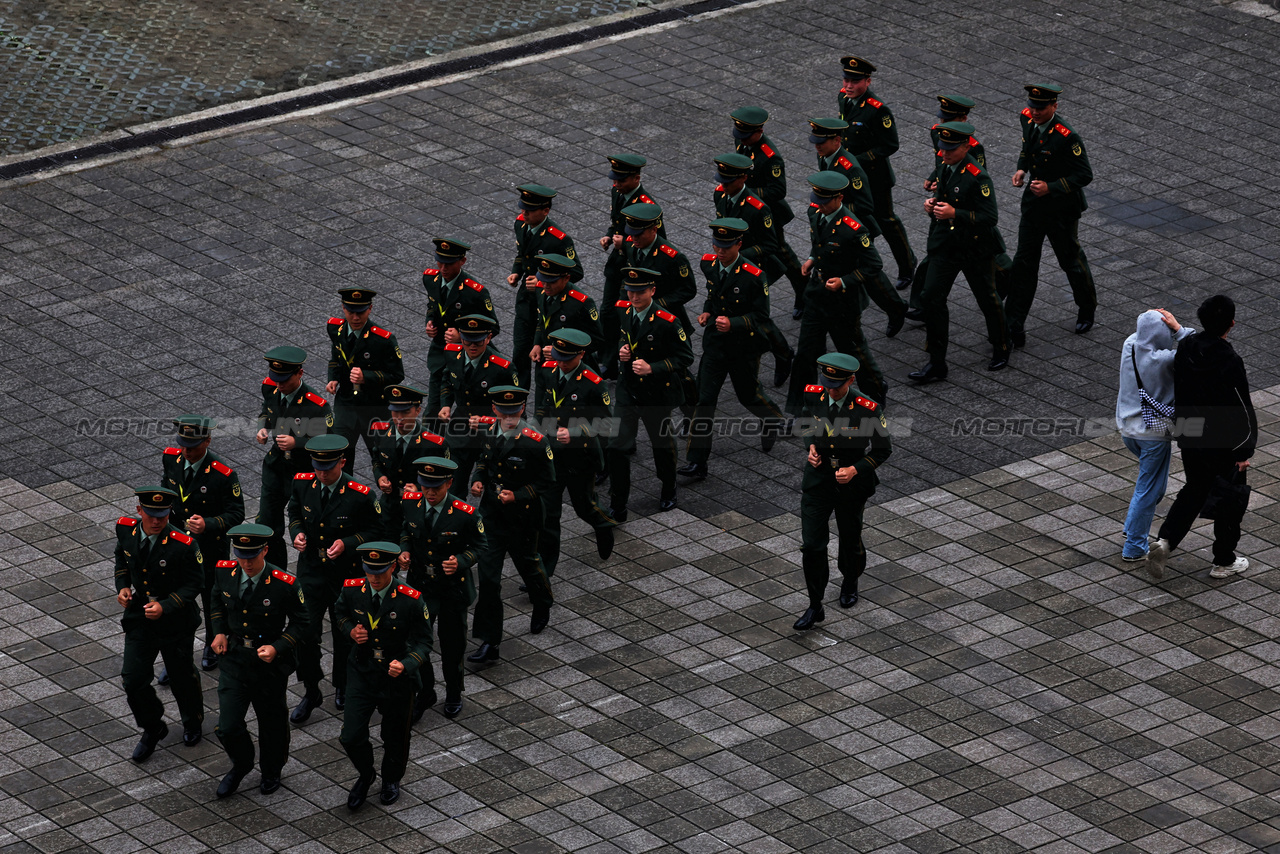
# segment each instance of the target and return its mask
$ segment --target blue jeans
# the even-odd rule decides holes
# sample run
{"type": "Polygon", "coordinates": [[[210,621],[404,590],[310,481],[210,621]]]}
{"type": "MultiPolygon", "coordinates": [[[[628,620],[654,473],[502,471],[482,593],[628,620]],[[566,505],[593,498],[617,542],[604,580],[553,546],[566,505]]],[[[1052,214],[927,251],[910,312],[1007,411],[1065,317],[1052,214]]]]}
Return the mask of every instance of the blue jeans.
{"type": "Polygon", "coordinates": [[[1146,554],[1148,550],[1148,538],[1156,506],[1166,493],[1171,457],[1171,442],[1167,440],[1142,440],[1123,437],[1124,444],[1140,460],[1137,481],[1124,526],[1125,542],[1122,553],[1124,557],[1136,558],[1146,554]]]}

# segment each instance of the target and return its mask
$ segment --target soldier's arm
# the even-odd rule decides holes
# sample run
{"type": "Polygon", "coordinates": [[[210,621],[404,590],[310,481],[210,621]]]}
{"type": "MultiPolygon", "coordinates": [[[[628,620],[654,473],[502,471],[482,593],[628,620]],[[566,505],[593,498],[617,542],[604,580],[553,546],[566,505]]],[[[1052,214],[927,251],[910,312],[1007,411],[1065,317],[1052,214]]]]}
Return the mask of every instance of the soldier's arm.
{"type": "Polygon", "coordinates": [[[456,554],[459,570],[467,569],[477,564],[479,555],[484,549],[487,542],[487,536],[485,532],[480,512],[477,508],[472,519],[471,524],[465,536],[465,547],[456,554]]]}
{"type": "Polygon", "coordinates": [[[572,238],[566,234],[561,242],[560,253],[574,261],[574,267],[570,273],[570,283],[576,283],[583,279],[585,274],[580,259],[577,254],[572,238]]]}
{"type": "Polygon", "coordinates": [[[604,348],[604,337],[600,313],[593,301],[588,300],[588,304],[583,307],[582,330],[591,338],[588,354],[602,355],[604,348]]]}
{"type": "Polygon", "coordinates": [[[274,427],[275,419],[270,413],[268,400],[275,394],[275,384],[271,383],[267,380],[264,380],[261,389],[263,400],[258,417],[257,426],[260,429],[270,429],[274,427]]]}
{"type": "Polygon", "coordinates": [[[998,213],[997,202],[989,176],[984,174],[974,180],[964,200],[971,208],[957,208],[955,214],[957,221],[968,223],[975,226],[992,227],[998,223],[998,213]]]}
{"type": "MultiPolygon", "coordinates": [[[[339,349],[338,336],[332,331],[330,331],[331,343],[331,351],[326,374],[327,381],[341,381],[347,378],[347,373],[343,371],[344,363],[340,354],[339,349]]],[[[331,320],[330,330],[336,329],[341,327],[333,325],[331,320]]]]}
{"type": "MultiPolygon", "coordinates": [[[[442,408],[447,407],[451,409],[454,407],[456,398],[456,390],[453,383],[453,375],[449,365],[446,365],[441,375],[441,382],[440,401],[442,408]]],[[[437,413],[428,413],[429,416],[434,417],[437,413]]]]}
{"type": "Polygon", "coordinates": [[[1064,176],[1048,184],[1050,195],[1063,195],[1077,191],[1091,182],[1093,174],[1083,142],[1078,135],[1072,132],[1064,144],[1062,151],[1058,156],[1064,162],[1067,171],[1064,176]],[[1075,153],[1078,147],[1079,154],[1075,153]]]}
{"type": "MultiPolygon", "coordinates": [[[[1022,132],[1022,143],[1017,162],[1016,169],[1019,171],[1025,171],[1030,169],[1032,163],[1030,150],[1028,129],[1030,126],[1030,119],[1020,119],[1020,124],[1022,132]]],[[[1024,116],[1028,113],[1025,109],[1024,116]]]]}
{"type": "Polygon", "coordinates": [[[349,593],[345,586],[340,592],[338,597],[333,606],[334,610],[333,615],[335,619],[337,630],[344,636],[349,637],[352,630],[356,627],[357,623],[352,610],[352,603],[348,600],[355,593],[349,593]]]}
{"type": "Polygon", "coordinates": [[[680,326],[680,321],[677,319],[671,322],[673,329],[669,337],[669,346],[671,350],[671,355],[659,364],[665,369],[661,371],[655,369],[655,373],[671,372],[678,373],[692,364],[693,360],[693,354],[690,342],[680,326]]]}
{"type": "Polygon", "coordinates": [[[405,656],[399,660],[404,668],[404,675],[411,675],[423,666],[429,666],[428,656],[432,648],[432,635],[430,630],[429,615],[424,602],[420,598],[413,600],[419,604],[410,620],[405,656]]]}
{"type": "Polygon", "coordinates": [[[376,389],[380,392],[385,386],[400,383],[404,378],[405,374],[401,352],[395,335],[391,334],[384,342],[384,346],[387,351],[376,367],[364,369],[365,384],[370,387],[376,389]]]}
{"type": "Polygon", "coordinates": [[[358,510],[357,527],[354,533],[342,538],[344,543],[344,552],[353,553],[358,546],[381,538],[385,529],[380,499],[374,495],[375,491],[371,489],[368,493],[363,495],[358,510]]]}
{"type": "MultiPolygon", "coordinates": [[[[114,560],[115,564],[114,575],[115,587],[117,593],[132,586],[131,573],[125,553],[126,536],[117,531],[117,542],[114,552],[114,560]]],[[[131,535],[127,538],[131,539],[131,535]]]]}
{"type": "Polygon", "coordinates": [[[872,430],[871,448],[857,467],[861,474],[864,464],[873,470],[885,462],[892,452],[891,441],[883,414],[878,415],[867,415],[863,420],[863,427],[872,430]]]}
{"type": "Polygon", "coordinates": [[[391,477],[392,473],[387,470],[385,465],[386,459],[382,454],[381,441],[380,437],[374,435],[372,450],[370,456],[370,461],[372,474],[375,486],[380,478],[384,476],[391,477]]]}
{"type": "Polygon", "coordinates": [[[735,331],[740,330],[755,331],[760,329],[762,324],[769,318],[769,298],[765,290],[764,278],[760,275],[750,282],[749,300],[743,314],[729,318],[730,329],[735,331]]]}
{"type": "Polygon", "coordinates": [[[243,522],[245,518],[245,506],[243,494],[237,474],[232,470],[225,485],[226,491],[225,509],[223,513],[215,517],[206,517],[206,524],[209,530],[218,533],[224,532],[230,528],[243,522]]]}
{"type": "Polygon", "coordinates": [[[228,622],[225,600],[229,591],[223,586],[224,576],[223,567],[219,566],[215,571],[215,578],[210,597],[210,619],[214,634],[221,634],[226,635],[231,634],[228,622]]]}
{"type": "Polygon", "coordinates": [[[859,285],[868,285],[874,287],[874,280],[878,278],[883,266],[882,260],[874,245],[862,246],[860,235],[856,234],[840,243],[842,266],[849,271],[840,277],[846,292],[853,293],[859,285]]]}
{"type": "Polygon", "coordinates": [[[301,491],[296,485],[296,480],[295,485],[291,485],[289,498],[287,506],[287,512],[289,520],[288,529],[291,540],[303,531],[302,503],[303,499],[301,491]]]}
{"type": "Polygon", "coordinates": [[[697,296],[697,286],[696,281],[692,275],[689,261],[683,253],[677,252],[676,256],[671,259],[671,264],[665,277],[670,287],[664,301],[665,305],[682,306],[697,296]]]}
{"type": "Polygon", "coordinates": [[[554,461],[554,455],[549,438],[544,436],[539,445],[538,451],[535,455],[539,461],[536,479],[527,487],[531,492],[531,498],[538,499],[551,491],[555,486],[556,479],[554,461]]]}
{"type": "Polygon", "coordinates": [[[202,557],[198,548],[194,543],[182,547],[179,559],[181,563],[179,586],[171,594],[161,601],[162,611],[167,614],[190,603],[197,603],[203,587],[203,572],[202,557]]]}
{"type": "Polygon", "coordinates": [[[884,160],[897,152],[900,146],[897,128],[891,112],[887,106],[883,106],[877,111],[874,121],[872,145],[861,155],[870,160],[884,160]]]}
{"type": "MultiPolygon", "coordinates": [[[[787,192],[787,188],[785,176],[785,165],[781,156],[775,153],[757,168],[765,170],[764,178],[760,183],[757,194],[765,203],[774,204],[785,199],[787,192]]],[[[774,150],[770,144],[770,151],[774,150]]]]}
{"type": "Polygon", "coordinates": [[[286,624],[279,638],[275,640],[274,645],[278,652],[296,648],[301,639],[308,636],[310,629],[309,613],[301,598],[301,581],[295,580],[294,584],[290,586],[289,595],[287,599],[286,624]]]}

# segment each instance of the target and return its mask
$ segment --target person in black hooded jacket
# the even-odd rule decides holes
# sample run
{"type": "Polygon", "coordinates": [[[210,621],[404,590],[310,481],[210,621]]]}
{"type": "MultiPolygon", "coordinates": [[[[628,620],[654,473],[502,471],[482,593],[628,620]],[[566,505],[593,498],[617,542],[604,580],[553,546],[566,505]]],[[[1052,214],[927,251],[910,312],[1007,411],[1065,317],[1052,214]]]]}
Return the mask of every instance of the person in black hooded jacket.
{"type": "MultiPolygon", "coordinates": [[[[1229,297],[1220,294],[1209,298],[1197,309],[1203,331],[1180,341],[1174,361],[1175,434],[1182,456],[1186,482],[1176,498],[1160,528],[1157,541],[1149,548],[1148,572],[1156,579],[1162,578],[1168,555],[1178,546],[1203,507],[1215,482],[1220,476],[1229,482],[1242,479],[1256,447],[1258,428],[1242,360],[1225,338],[1235,324],[1235,304],[1229,297]]],[[[1227,578],[1248,568],[1248,560],[1235,554],[1244,507],[1239,505],[1235,512],[1220,512],[1214,522],[1213,563],[1211,578],[1227,578]]]]}

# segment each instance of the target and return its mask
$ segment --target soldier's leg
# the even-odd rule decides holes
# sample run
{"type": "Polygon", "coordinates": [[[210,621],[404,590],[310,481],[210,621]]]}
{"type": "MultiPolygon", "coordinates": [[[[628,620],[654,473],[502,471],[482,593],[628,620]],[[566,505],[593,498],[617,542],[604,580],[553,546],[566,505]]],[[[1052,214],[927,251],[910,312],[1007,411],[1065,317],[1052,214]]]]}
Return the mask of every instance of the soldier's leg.
{"type": "Polygon", "coordinates": [[[347,439],[348,446],[345,452],[343,470],[348,475],[352,475],[354,471],[355,450],[360,437],[360,413],[356,406],[335,401],[333,405],[333,421],[332,434],[340,435],[347,439]]]}
{"type": "Polygon", "coordinates": [[[274,534],[268,541],[267,562],[282,568],[288,568],[288,553],[284,540],[285,528],[285,512],[287,501],[287,490],[290,485],[271,467],[264,463],[261,472],[261,487],[259,509],[255,522],[272,528],[274,534]]]}
{"type": "Polygon", "coordinates": [[[678,458],[678,451],[674,425],[670,417],[670,410],[661,405],[643,407],[641,414],[641,420],[651,443],[656,473],[661,485],[660,500],[666,500],[676,497],[676,473],[678,458]]]}
{"type": "Polygon", "coordinates": [[[428,394],[423,412],[423,420],[428,423],[434,423],[438,421],[437,415],[442,407],[441,400],[441,388],[447,362],[443,345],[439,345],[432,339],[427,357],[428,371],[428,394]]]}
{"type": "Polygon", "coordinates": [[[614,307],[621,295],[621,280],[619,271],[622,267],[623,261],[615,261],[615,257],[620,259],[623,253],[611,251],[605,266],[602,301],[599,305],[603,335],[603,347],[600,361],[603,375],[607,378],[616,378],[618,366],[618,354],[621,332],[619,319],[614,307]]]}
{"type": "MultiPolygon", "coordinates": [[[[930,259],[927,255],[917,267],[910,285],[910,293],[908,301],[909,310],[913,312],[923,312],[923,305],[921,297],[928,272],[930,259]]],[[[913,314],[913,319],[923,319],[913,314]]]]}
{"type": "Polygon", "coordinates": [[[875,217],[882,230],[883,236],[892,253],[897,265],[899,279],[909,279],[914,273],[917,261],[916,257],[910,246],[905,228],[894,212],[892,196],[892,188],[886,177],[881,177],[878,173],[868,177],[874,204],[875,217]]]}
{"type": "Polygon", "coordinates": [[[469,503],[473,500],[468,496],[472,482],[471,474],[480,453],[480,449],[475,447],[451,447],[450,452],[450,458],[458,467],[454,475],[450,492],[454,497],[469,503]]]}
{"type": "Polygon", "coordinates": [[[304,579],[303,590],[305,600],[303,606],[306,610],[309,628],[305,637],[301,639],[297,647],[298,666],[296,672],[297,681],[305,685],[308,695],[315,697],[319,695],[319,684],[323,677],[321,661],[321,642],[324,618],[332,603],[329,597],[328,588],[323,579],[304,579]]]}
{"type": "Polygon", "coordinates": [[[793,363],[795,353],[779,327],[771,317],[766,317],[757,333],[763,336],[775,361],[774,387],[781,386],[789,378],[793,363]]]}
{"type": "Polygon", "coordinates": [[[385,417],[386,409],[371,407],[361,407],[359,426],[364,448],[371,467],[375,452],[375,445],[371,428],[373,423],[379,417],[385,417]]]}
{"type": "Polygon", "coordinates": [[[838,546],[837,567],[843,576],[842,591],[856,590],[856,585],[866,566],[866,553],[862,538],[863,516],[867,496],[850,496],[844,493],[835,503],[835,514],[839,539],[838,546]]]}
{"type": "Polygon", "coordinates": [[[794,294],[793,309],[803,309],[804,301],[804,292],[807,285],[807,278],[800,271],[801,263],[796,253],[786,240],[783,224],[775,217],[774,227],[778,243],[781,250],[779,258],[785,269],[785,274],[792,286],[794,294]]]}
{"type": "Polygon", "coordinates": [[[259,736],[260,770],[264,776],[279,776],[288,759],[291,734],[288,718],[287,691],[288,676],[272,668],[257,668],[255,674],[256,682],[253,693],[252,702],[257,720],[259,736]]]}
{"type": "Polygon", "coordinates": [[[996,260],[994,256],[989,256],[969,263],[963,267],[965,276],[979,308],[983,313],[986,324],[988,339],[994,352],[1008,349],[1009,345],[1004,308],[998,294],[995,280],[996,260]]]}
{"type": "Polygon", "coordinates": [[[377,705],[382,715],[380,731],[384,751],[381,766],[383,783],[399,783],[403,778],[407,764],[410,744],[412,720],[412,694],[402,696],[398,695],[382,699],[377,705]]]}
{"type": "Polygon", "coordinates": [[[697,381],[698,389],[697,406],[691,428],[685,458],[691,463],[706,463],[709,459],[714,436],[714,418],[717,402],[731,364],[731,357],[722,351],[719,345],[705,347],[699,364],[697,381]]]}
{"type": "Polygon", "coordinates": [[[501,594],[501,583],[503,563],[506,552],[505,532],[496,520],[485,520],[490,522],[486,527],[487,540],[479,555],[477,564],[478,594],[475,606],[471,636],[484,643],[499,645],[502,639],[504,618],[501,594]]]}
{"type": "Polygon", "coordinates": [[[1065,220],[1054,220],[1047,231],[1047,236],[1059,264],[1066,275],[1072,291],[1074,300],[1081,314],[1092,317],[1097,305],[1096,290],[1090,267],[1078,239],[1079,218],[1073,217],[1065,220]]]}
{"type": "Polygon", "coordinates": [[[573,507],[577,516],[596,530],[617,526],[617,522],[607,515],[597,502],[594,484],[594,470],[568,472],[563,479],[573,507]]]}
{"type": "Polygon", "coordinates": [[[521,387],[530,389],[531,368],[532,364],[528,354],[533,345],[536,321],[536,303],[531,299],[518,300],[515,307],[515,317],[512,328],[512,361],[521,387]]]}
{"type": "Polygon", "coordinates": [[[939,254],[931,257],[926,280],[921,296],[925,319],[926,342],[925,346],[929,362],[938,366],[945,366],[949,342],[949,313],[948,298],[961,266],[949,257],[939,254]]]}
{"type": "Polygon", "coordinates": [[[463,657],[466,648],[467,610],[463,600],[440,605],[441,610],[433,616],[438,628],[442,673],[447,696],[459,696],[463,689],[463,657]]]}
{"type": "Polygon", "coordinates": [[[904,318],[909,306],[889,279],[882,269],[880,274],[863,283],[863,288],[870,300],[883,310],[892,323],[904,318]]]}
{"type": "Polygon", "coordinates": [[[163,723],[163,705],[152,686],[154,662],[160,647],[147,636],[143,630],[135,629],[126,634],[121,673],[123,686],[129,706],[139,727],[145,731],[153,731],[163,723]]]}
{"type": "Polygon", "coordinates": [[[763,422],[763,430],[776,430],[781,428],[784,417],[780,409],[767,394],[759,380],[759,356],[748,356],[744,354],[729,365],[728,373],[738,400],[747,410],[763,422]]]}
{"type": "Polygon", "coordinates": [[[823,601],[830,574],[828,553],[829,531],[828,527],[834,503],[830,494],[834,489],[826,484],[803,489],[801,500],[802,544],[802,564],[810,605],[820,605],[823,601]]]}
{"type": "Polygon", "coordinates": [[[202,564],[203,568],[203,583],[200,595],[201,608],[204,619],[204,645],[207,647],[211,646],[214,636],[211,615],[212,590],[214,581],[214,570],[218,560],[226,559],[217,555],[205,554],[202,564]]]}
{"type": "Polygon", "coordinates": [[[788,413],[799,416],[802,412],[804,387],[816,380],[816,360],[824,354],[826,342],[826,328],[821,311],[816,305],[808,305],[802,317],[794,364],[791,371],[790,384],[785,408],[788,413]]]}
{"type": "Polygon", "coordinates": [[[377,705],[377,692],[375,686],[363,684],[362,679],[361,690],[353,690],[347,700],[339,740],[361,778],[372,774],[375,770],[373,748],[369,736],[369,721],[377,705]]]}
{"type": "Polygon", "coordinates": [[[616,511],[624,511],[627,507],[631,486],[631,470],[632,458],[636,451],[636,442],[639,424],[639,413],[636,406],[619,404],[613,413],[617,421],[617,429],[606,451],[606,462],[610,478],[610,507],[616,511]]]}
{"type": "Polygon", "coordinates": [[[350,636],[339,628],[339,622],[336,617],[336,600],[340,591],[335,591],[332,595],[327,609],[329,617],[333,651],[333,660],[331,681],[336,691],[346,691],[348,679],[348,658],[354,644],[350,636]]]}
{"type": "Polygon", "coordinates": [[[195,633],[184,633],[177,639],[159,644],[159,651],[170,678],[170,686],[185,730],[200,731],[204,715],[203,699],[199,674],[193,662],[192,646],[195,633]]]}
{"type": "Polygon", "coordinates": [[[1038,274],[1046,232],[1043,223],[1035,216],[1024,213],[1020,219],[1018,233],[1018,245],[1009,274],[1009,293],[1005,301],[1006,319],[1011,336],[1016,337],[1024,332],[1025,323],[1037,289],[1038,274]]]}
{"type": "Polygon", "coordinates": [[[560,553],[561,531],[561,523],[565,485],[563,476],[557,467],[557,480],[551,489],[542,496],[544,505],[542,530],[539,539],[539,551],[544,569],[548,578],[553,577],[560,553]]]}
{"type": "Polygon", "coordinates": [[[539,537],[543,522],[541,502],[532,507],[531,515],[525,515],[507,526],[507,547],[516,570],[527,589],[532,604],[536,607],[550,607],[553,601],[550,583],[539,555],[539,537]]]}
{"type": "Polygon", "coordinates": [[[887,384],[872,354],[863,334],[860,324],[856,320],[840,319],[832,322],[828,329],[836,350],[854,356],[860,362],[860,367],[855,376],[858,387],[883,406],[887,404],[887,384]]]}
{"type": "MultiPolygon", "coordinates": [[[[230,759],[233,771],[247,772],[253,768],[255,754],[252,739],[244,722],[252,699],[256,695],[257,673],[249,673],[236,662],[228,660],[237,654],[229,650],[223,661],[217,692],[219,706],[218,717],[214,732],[230,759]]],[[[261,731],[262,717],[259,713],[259,726],[261,731]]],[[[266,739],[260,736],[263,744],[267,743],[266,739]]]]}

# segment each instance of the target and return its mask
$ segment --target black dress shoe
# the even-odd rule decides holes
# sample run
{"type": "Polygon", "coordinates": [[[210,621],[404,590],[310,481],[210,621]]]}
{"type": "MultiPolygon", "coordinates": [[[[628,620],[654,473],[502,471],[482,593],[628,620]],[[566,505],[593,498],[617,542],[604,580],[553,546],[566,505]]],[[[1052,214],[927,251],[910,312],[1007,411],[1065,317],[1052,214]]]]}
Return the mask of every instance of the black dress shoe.
{"type": "Polygon", "coordinates": [[[143,762],[151,756],[159,742],[167,736],[169,731],[166,724],[161,723],[158,728],[143,734],[132,754],[132,760],[139,763],[143,762]]]}
{"type": "Polygon", "coordinates": [[[412,716],[412,723],[415,724],[420,721],[427,709],[436,703],[437,697],[434,687],[428,687],[419,692],[415,699],[412,716]]]}
{"type": "Polygon", "coordinates": [[[483,642],[473,653],[467,656],[467,660],[476,663],[481,663],[493,661],[498,661],[500,657],[498,645],[487,642],[483,642]]]}
{"type": "Polygon", "coordinates": [[[319,692],[313,693],[307,692],[292,712],[290,716],[291,722],[295,724],[304,724],[309,718],[313,710],[319,707],[322,703],[322,696],[319,692]]]}
{"type": "Polygon", "coordinates": [[[167,668],[163,668],[157,680],[157,684],[161,686],[168,686],[170,683],[170,677],[167,668]]]}
{"type": "Polygon", "coordinates": [[[350,791],[347,803],[348,808],[353,811],[358,810],[364,803],[367,797],[369,789],[376,778],[376,774],[372,771],[366,776],[361,776],[357,781],[350,791]]]}
{"type": "Polygon", "coordinates": [[[887,338],[894,338],[903,327],[906,319],[906,313],[896,318],[889,318],[885,333],[887,338]]]}
{"type": "Polygon", "coordinates": [[[943,380],[947,377],[948,369],[944,364],[929,362],[920,369],[908,374],[908,378],[916,382],[924,384],[943,380]]]}
{"type": "Polygon", "coordinates": [[[778,437],[778,431],[766,423],[761,434],[761,449],[763,453],[769,454],[776,444],[778,437]]]}
{"type": "Polygon", "coordinates": [[[531,617],[530,628],[530,633],[535,635],[540,633],[547,627],[549,620],[549,606],[545,605],[539,605],[534,607],[531,617]]]}
{"type": "Polygon", "coordinates": [[[212,650],[211,646],[206,645],[201,660],[201,667],[203,671],[210,671],[218,667],[219,659],[218,655],[212,650]]]}
{"type": "Polygon", "coordinates": [[[1086,333],[1092,329],[1094,325],[1094,313],[1081,311],[1078,314],[1077,322],[1075,328],[1075,334],[1082,334],[1086,333]]]}
{"type": "Polygon", "coordinates": [[[599,486],[606,482],[609,476],[607,470],[605,470],[596,474],[594,481],[595,486],[599,486]]]}
{"type": "Polygon", "coordinates": [[[524,593],[528,593],[528,586],[522,582],[518,587],[518,591],[524,593]]]}
{"type": "Polygon", "coordinates": [[[896,289],[900,291],[910,287],[914,278],[914,272],[909,274],[899,276],[896,283],[896,289]]]}
{"type": "Polygon", "coordinates": [[[620,524],[626,522],[628,517],[628,510],[624,507],[620,508],[610,507],[607,512],[610,517],[620,524]]]}
{"type": "Polygon", "coordinates": [[[677,469],[677,474],[682,477],[691,478],[697,481],[703,480],[707,477],[708,471],[706,463],[690,462],[677,469]]]}
{"type": "Polygon", "coordinates": [[[810,628],[816,623],[824,622],[825,616],[824,607],[820,604],[818,605],[811,605],[793,625],[794,629],[800,631],[806,630],[810,628]]]}
{"type": "Polygon", "coordinates": [[[858,603],[860,597],[857,588],[856,581],[851,587],[842,586],[839,598],[839,605],[843,608],[849,608],[858,603]]]}
{"type": "Polygon", "coordinates": [[[792,317],[795,321],[801,319],[804,310],[802,306],[793,307],[792,313],[792,317]]]}
{"type": "Polygon", "coordinates": [[[263,774],[260,784],[260,790],[262,794],[267,795],[272,794],[280,788],[281,784],[281,779],[279,774],[269,775],[263,774]]]}
{"type": "Polygon", "coordinates": [[[345,688],[335,688],[334,699],[334,705],[337,710],[341,711],[345,709],[345,688]]]}
{"type": "Polygon", "coordinates": [[[664,512],[672,510],[677,507],[677,498],[674,496],[661,499],[659,506],[660,512],[664,512]]]}
{"type": "Polygon", "coordinates": [[[455,718],[460,714],[462,707],[462,701],[460,695],[454,695],[447,693],[445,701],[442,707],[442,712],[446,717],[451,719],[455,718]]]}
{"type": "Polygon", "coordinates": [[[613,527],[605,527],[596,529],[597,550],[599,557],[603,560],[607,560],[611,555],[613,551],[615,543],[615,536],[613,527]]]}
{"type": "Polygon", "coordinates": [[[913,321],[914,322],[923,322],[925,318],[923,309],[917,308],[909,308],[905,314],[905,318],[913,321]]]}
{"type": "Polygon", "coordinates": [[[183,736],[183,744],[188,747],[192,747],[200,743],[202,739],[202,730],[198,727],[194,729],[184,729],[183,736]]]}
{"type": "Polygon", "coordinates": [[[991,359],[987,367],[987,371],[997,371],[1005,368],[1008,364],[1010,351],[1006,349],[994,351],[991,359]]]}
{"type": "Polygon", "coordinates": [[[384,782],[380,793],[379,800],[382,805],[388,806],[394,804],[400,795],[400,787],[398,783],[384,782]]]}
{"type": "Polygon", "coordinates": [[[1024,348],[1026,344],[1026,336],[1024,331],[1010,331],[1010,338],[1012,346],[1014,349],[1024,348]]]}
{"type": "Polygon", "coordinates": [[[241,781],[248,774],[248,769],[241,771],[234,768],[226,774],[219,784],[216,790],[216,797],[220,799],[228,797],[236,792],[241,781]]]}
{"type": "Polygon", "coordinates": [[[775,357],[775,370],[773,380],[773,387],[780,387],[788,381],[792,370],[794,357],[780,358],[775,357]]]}

